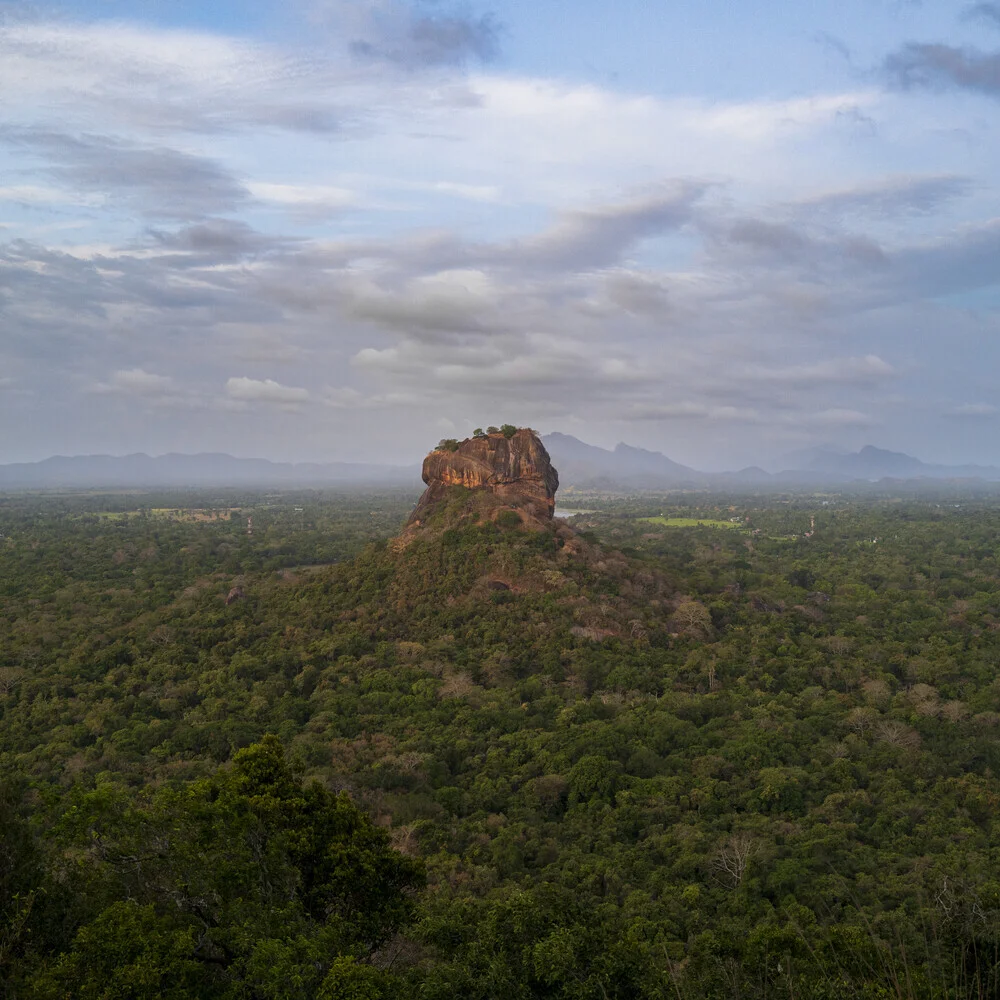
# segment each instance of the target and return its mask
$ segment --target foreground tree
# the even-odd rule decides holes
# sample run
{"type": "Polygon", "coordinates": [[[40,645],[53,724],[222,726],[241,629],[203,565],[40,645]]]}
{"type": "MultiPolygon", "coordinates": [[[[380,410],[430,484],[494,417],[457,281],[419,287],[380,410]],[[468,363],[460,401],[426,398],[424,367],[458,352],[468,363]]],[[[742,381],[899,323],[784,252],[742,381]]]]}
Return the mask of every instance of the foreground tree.
{"type": "Polygon", "coordinates": [[[97,911],[78,928],[70,948],[44,967],[31,984],[37,997],[99,999],[156,997],[371,998],[393,995],[393,979],[369,964],[376,950],[410,918],[414,891],[424,883],[421,864],[391,849],[387,836],[344,795],[335,795],[317,783],[305,785],[288,766],[278,739],[270,736],[236,754],[232,769],[179,790],[165,789],[138,803],[119,791],[91,793],[67,818],[67,846],[74,857],[63,875],[77,881],[86,898],[98,900],[97,911]],[[78,846],[85,836],[89,844],[82,858],[78,846]]]}

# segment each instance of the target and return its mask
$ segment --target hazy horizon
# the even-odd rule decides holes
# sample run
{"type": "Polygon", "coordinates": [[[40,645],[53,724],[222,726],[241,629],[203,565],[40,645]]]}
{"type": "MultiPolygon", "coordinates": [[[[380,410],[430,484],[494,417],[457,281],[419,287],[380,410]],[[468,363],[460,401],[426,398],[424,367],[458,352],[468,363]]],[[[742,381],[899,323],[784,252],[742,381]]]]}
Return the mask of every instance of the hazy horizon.
{"type": "Polygon", "coordinates": [[[6,94],[0,136],[0,465],[62,455],[220,452],[275,461],[415,463],[437,439],[503,420],[562,432],[607,449],[622,441],[705,471],[774,465],[787,452],[822,444],[855,451],[867,443],[942,464],[1000,464],[995,368],[1000,360],[1000,135],[1000,4],[875,1],[673,7],[637,3],[557,5],[408,0],[222,0],[212,5],[186,0],[0,3],[0,87],[6,94]]]}
{"type": "MultiPolygon", "coordinates": [[[[867,445],[854,452],[823,445],[786,454],[767,466],[745,461],[727,468],[673,463],[671,456],[622,442],[606,449],[557,431],[540,434],[565,485],[587,486],[606,481],[624,490],[667,488],[693,473],[693,482],[725,489],[737,484],[760,486],[769,481],[776,487],[875,482],[883,479],[959,481],[971,477],[992,483],[1000,478],[1000,466],[925,463],[920,457],[867,445]],[[751,478],[726,478],[739,473],[751,473],[751,478]],[[765,479],[757,478],[754,470],[766,472],[765,479]]],[[[108,486],[116,484],[179,486],[195,483],[210,486],[231,482],[345,484],[418,482],[423,453],[407,462],[391,463],[372,453],[364,464],[333,459],[290,463],[286,459],[226,452],[134,452],[127,454],[53,455],[33,463],[0,463],[0,484],[22,489],[47,485],[108,486]]]]}

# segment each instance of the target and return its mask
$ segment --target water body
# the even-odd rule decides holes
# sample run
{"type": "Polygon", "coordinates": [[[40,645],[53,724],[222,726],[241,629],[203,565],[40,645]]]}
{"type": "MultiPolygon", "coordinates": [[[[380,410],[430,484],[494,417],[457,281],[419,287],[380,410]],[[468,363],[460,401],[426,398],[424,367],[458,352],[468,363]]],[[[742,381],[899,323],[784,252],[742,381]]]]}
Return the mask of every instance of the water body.
{"type": "Polygon", "coordinates": [[[566,508],[561,508],[557,506],[554,510],[554,516],[560,518],[567,518],[579,515],[594,513],[594,510],[566,508]]]}

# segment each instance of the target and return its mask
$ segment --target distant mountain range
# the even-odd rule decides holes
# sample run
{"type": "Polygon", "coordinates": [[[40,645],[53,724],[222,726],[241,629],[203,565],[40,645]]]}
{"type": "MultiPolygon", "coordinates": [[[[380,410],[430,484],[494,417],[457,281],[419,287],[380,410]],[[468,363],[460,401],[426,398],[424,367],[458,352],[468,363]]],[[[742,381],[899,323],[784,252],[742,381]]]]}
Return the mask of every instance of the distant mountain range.
{"type": "Polygon", "coordinates": [[[173,487],[243,485],[250,486],[282,485],[286,486],[329,485],[404,485],[416,487],[420,484],[420,468],[357,463],[282,463],[261,459],[237,458],[223,453],[206,453],[191,455],[173,453],[154,457],[138,453],[121,457],[102,455],[68,457],[56,456],[39,462],[0,465],[0,488],[115,487],[173,487]]]}
{"type": "MultiPolygon", "coordinates": [[[[971,465],[953,466],[929,464],[909,455],[868,446],[853,454],[820,447],[788,454],[784,471],[770,473],[754,465],[735,472],[705,473],[676,462],[661,453],[620,443],[612,450],[596,447],[567,434],[553,432],[542,438],[564,487],[619,489],[659,489],[681,487],[778,489],[799,486],[830,486],[892,479],[912,481],[973,479],[992,482],[1000,481],[1000,467],[971,465]]],[[[0,465],[0,489],[26,489],[104,487],[121,488],[219,486],[420,486],[420,467],[338,462],[324,463],[285,463],[235,457],[222,453],[148,455],[140,453],[121,457],[102,455],[50,458],[39,462],[0,465]]]]}
{"type": "Polygon", "coordinates": [[[852,482],[888,479],[915,480],[933,479],[938,480],[973,479],[1000,482],[1000,468],[974,465],[950,466],[929,464],[906,454],[867,446],[855,453],[845,453],[823,448],[811,449],[786,456],[787,468],[773,474],[753,465],[735,472],[705,473],[677,463],[662,454],[619,443],[613,450],[599,448],[562,433],[553,433],[542,437],[563,486],[651,489],[683,486],[720,487],[776,487],[848,484],[852,482]]]}
{"type": "Polygon", "coordinates": [[[809,471],[846,475],[855,479],[879,480],[885,478],[915,479],[926,478],[942,479],[977,478],[992,481],[1000,480],[1000,468],[991,466],[965,465],[952,466],[929,464],[907,454],[877,448],[869,445],[854,453],[846,453],[824,448],[815,448],[785,456],[789,465],[809,471]]]}
{"type": "Polygon", "coordinates": [[[673,461],[662,454],[620,443],[612,451],[588,444],[570,435],[555,432],[541,437],[563,485],[614,486],[632,486],[638,488],[653,488],[665,484],[702,483],[705,479],[704,474],[673,461]]]}

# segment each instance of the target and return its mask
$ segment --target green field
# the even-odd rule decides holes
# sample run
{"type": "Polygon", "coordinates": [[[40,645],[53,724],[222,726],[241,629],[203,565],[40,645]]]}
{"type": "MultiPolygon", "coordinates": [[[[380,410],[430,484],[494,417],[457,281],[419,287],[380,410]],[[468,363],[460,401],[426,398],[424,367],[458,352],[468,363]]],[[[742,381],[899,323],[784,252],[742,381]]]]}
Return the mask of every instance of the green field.
{"type": "Polygon", "coordinates": [[[662,516],[656,516],[639,518],[638,520],[645,523],[650,523],[668,527],[706,527],[732,529],[741,527],[741,523],[726,521],[706,519],[700,519],[685,517],[668,517],[662,516]]]}

